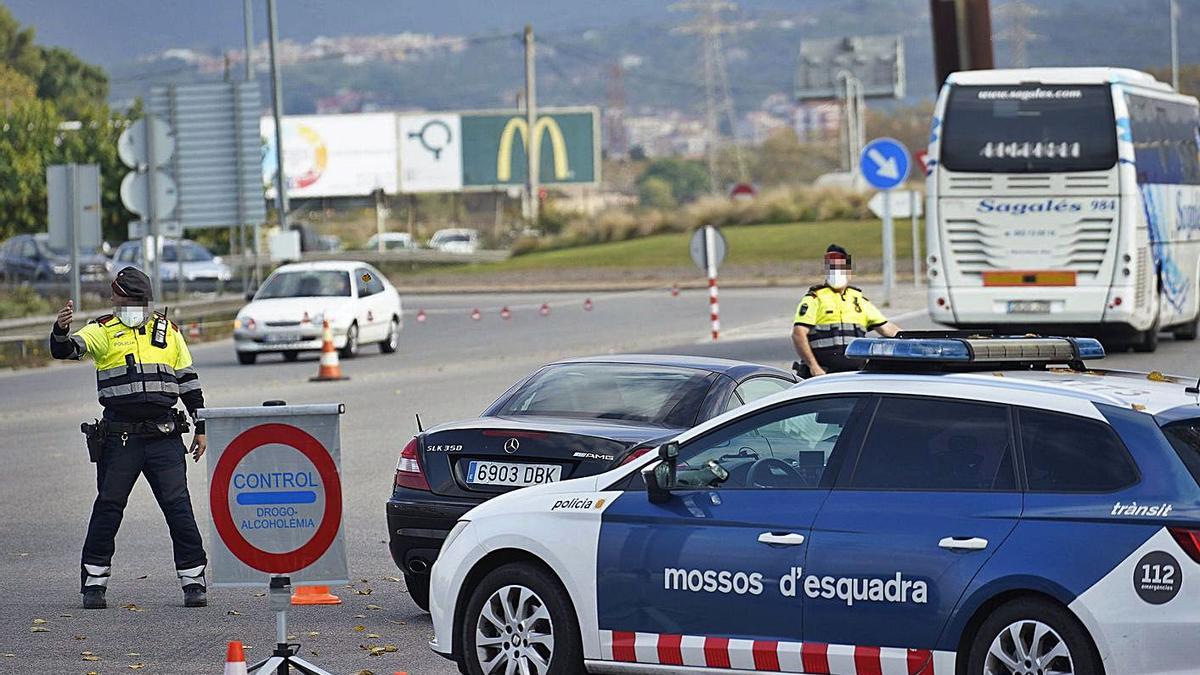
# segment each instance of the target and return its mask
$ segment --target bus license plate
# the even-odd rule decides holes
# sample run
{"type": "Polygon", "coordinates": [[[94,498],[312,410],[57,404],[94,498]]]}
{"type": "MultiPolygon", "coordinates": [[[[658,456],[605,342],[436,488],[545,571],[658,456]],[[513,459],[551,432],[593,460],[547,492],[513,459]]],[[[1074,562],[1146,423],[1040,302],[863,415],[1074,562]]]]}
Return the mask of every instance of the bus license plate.
{"type": "Polygon", "coordinates": [[[1048,314],[1051,310],[1051,305],[1050,301],[1039,300],[1033,301],[1024,301],[1010,301],[1008,304],[1008,313],[1014,313],[1037,314],[1048,314]]]}
{"type": "Polygon", "coordinates": [[[483,485],[502,485],[520,487],[560,481],[562,468],[560,465],[510,463],[483,461],[470,461],[465,482],[470,484],[483,485]]]}

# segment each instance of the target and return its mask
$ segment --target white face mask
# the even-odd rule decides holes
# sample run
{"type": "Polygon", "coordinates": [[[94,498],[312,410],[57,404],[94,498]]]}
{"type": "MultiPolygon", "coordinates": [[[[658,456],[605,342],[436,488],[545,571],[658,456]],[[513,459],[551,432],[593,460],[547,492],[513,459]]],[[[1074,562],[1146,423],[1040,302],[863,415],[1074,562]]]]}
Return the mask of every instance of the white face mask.
{"type": "Polygon", "coordinates": [[[845,270],[832,269],[827,272],[827,284],[831,287],[839,290],[848,286],[850,278],[849,272],[845,270]]]}
{"type": "Polygon", "coordinates": [[[134,328],[140,327],[145,321],[147,317],[147,308],[144,306],[119,306],[115,308],[115,315],[122,323],[129,327],[134,328]]]}

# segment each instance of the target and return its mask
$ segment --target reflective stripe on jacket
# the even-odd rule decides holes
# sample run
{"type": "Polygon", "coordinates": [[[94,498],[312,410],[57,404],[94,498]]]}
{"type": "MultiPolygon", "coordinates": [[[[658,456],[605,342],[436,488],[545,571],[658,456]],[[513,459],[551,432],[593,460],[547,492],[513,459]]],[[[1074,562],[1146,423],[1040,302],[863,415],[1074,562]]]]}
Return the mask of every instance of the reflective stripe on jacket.
{"type": "Polygon", "coordinates": [[[809,328],[808,341],[814,352],[831,349],[843,350],[852,339],[865,336],[869,331],[888,322],[885,316],[865,297],[860,289],[850,285],[840,292],[826,285],[813,286],[798,305],[793,325],[802,325],[809,328]]]}

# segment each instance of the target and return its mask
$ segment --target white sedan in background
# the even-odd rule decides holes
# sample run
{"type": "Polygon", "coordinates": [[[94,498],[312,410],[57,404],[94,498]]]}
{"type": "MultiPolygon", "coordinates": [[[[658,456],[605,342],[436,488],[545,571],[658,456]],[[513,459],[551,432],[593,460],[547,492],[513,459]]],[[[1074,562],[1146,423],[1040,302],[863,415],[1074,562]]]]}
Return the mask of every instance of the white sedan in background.
{"type": "Polygon", "coordinates": [[[334,345],[345,359],[354,357],[362,344],[377,343],[384,354],[396,351],[402,326],[402,304],[398,292],[379,271],[370,265],[354,261],[327,261],[284,265],[273,272],[253,296],[249,304],[240,310],[234,323],[234,342],[239,364],[252,364],[261,352],[281,352],[285,360],[294,361],[302,351],[319,351],[322,347],[323,320],[330,322],[334,345]]]}

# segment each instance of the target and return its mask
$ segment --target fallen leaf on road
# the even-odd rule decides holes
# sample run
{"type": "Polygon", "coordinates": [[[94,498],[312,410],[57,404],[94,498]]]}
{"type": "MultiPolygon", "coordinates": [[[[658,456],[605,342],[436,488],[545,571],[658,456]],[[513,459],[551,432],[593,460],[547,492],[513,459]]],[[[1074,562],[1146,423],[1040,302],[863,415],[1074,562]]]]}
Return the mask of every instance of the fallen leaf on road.
{"type": "Polygon", "coordinates": [[[381,635],[373,633],[370,633],[366,635],[367,639],[380,639],[381,635]]]}
{"type": "Polygon", "coordinates": [[[235,610],[228,610],[225,614],[232,616],[239,616],[242,614],[241,613],[235,610]]]}
{"type": "Polygon", "coordinates": [[[357,614],[359,615],[354,615],[354,617],[352,618],[363,619],[367,617],[365,615],[357,614]]]}
{"type": "Polygon", "coordinates": [[[389,652],[390,653],[399,651],[395,645],[387,644],[383,648],[385,652],[389,652]]]}
{"type": "Polygon", "coordinates": [[[355,592],[358,595],[370,595],[373,591],[369,587],[365,589],[356,589],[355,592]]]}
{"type": "Polygon", "coordinates": [[[132,670],[137,670],[141,669],[145,667],[145,664],[141,663],[136,663],[134,664],[130,664],[128,667],[132,670]]]}
{"type": "Polygon", "coordinates": [[[14,653],[2,653],[4,654],[0,654],[0,656],[2,656],[5,658],[13,658],[17,655],[14,653]]]}
{"type": "Polygon", "coordinates": [[[147,579],[149,575],[143,575],[135,578],[138,580],[143,580],[147,579]]]}
{"type": "Polygon", "coordinates": [[[386,581],[393,582],[400,582],[401,580],[400,578],[392,576],[388,576],[390,577],[384,577],[385,582],[386,581]]]}
{"type": "Polygon", "coordinates": [[[96,671],[90,671],[85,675],[101,675],[96,671]]]}
{"type": "Polygon", "coordinates": [[[80,655],[85,656],[93,655],[95,653],[91,651],[84,651],[80,653],[82,654],[80,655]]]}
{"type": "Polygon", "coordinates": [[[369,656],[379,656],[385,653],[386,650],[383,647],[373,646],[369,648],[369,656]]]}
{"type": "Polygon", "coordinates": [[[30,554],[27,552],[20,552],[18,555],[22,557],[28,556],[30,554]]]}
{"type": "Polygon", "coordinates": [[[310,637],[316,637],[320,635],[320,632],[316,631],[310,631],[306,634],[310,637]]]}
{"type": "Polygon", "coordinates": [[[363,583],[369,583],[369,579],[367,579],[363,578],[365,579],[360,579],[360,582],[363,583]]]}
{"type": "Polygon", "coordinates": [[[81,658],[85,661],[93,662],[95,661],[99,661],[100,657],[96,655],[85,655],[81,658]]]}
{"type": "Polygon", "coordinates": [[[139,657],[142,655],[139,653],[135,652],[126,653],[127,658],[128,657],[139,657]]]}
{"type": "Polygon", "coordinates": [[[132,612],[141,612],[145,610],[133,603],[129,603],[121,606],[122,608],[132,612]]]}
{"type": "Polygon", "coordinates": [[[374,675],[376,674],[372,671],[363,669],[357,672],[355,675],[374,675]]]}
{"type": "Polygon", "coordinates": [[[49,632],[49,629],[43,626],[31,626],[31,632],[49,632]]]}
{"type": "Polygon", "coordinates": [[[64,614],[59,614],[59,617],[64,618],[72,618],[73,614],[62,613],[64,614]]]}
{"type": "Polygon", "coordinates": [[[253,595],[256,597],[265,597],[267,593],[263,592],[258,592],[253,595]]]}
{"type": "Polygon", "coordinates": [[[316,650],[310,650],[310,654],[315,657],[319,657],[320,655],[318,651],[316,650]]]}
{"type": "Polygon", "coordinates": [[[48,623],[46,619],[40,618],[35,618],[31,621],[33,625],[43,625],[48,623]]]}
{"type": "Polygon", "coordinates": [[[286,636],[289,641],[296,640],[298,636],[293,634],[290,634],[286,636]]]}
{"type": "Polygon", "coordinates": [[[82,641],[87,639],[87,636],[81,635],[75,635],[74,634],[73,639],[77,641],[82,641]]]}
{"type": "Polygon", "coordinates": [[[382,608],[381,606],[373,604],[368,604],[367,607],[368,610],[381,610],[382,608]]]}
{"type": "Polygon", "coordinates": [[[354,626],[353,630],[357,632],[363,632],[366,630],[365,626],[361,625],[358,625],[354,626]]]}
{"type": "Polygon", "coordinates": [[[407,625],[405,621],[399,620],[389,620],[389,622],[402,626],[407,625]]]}

